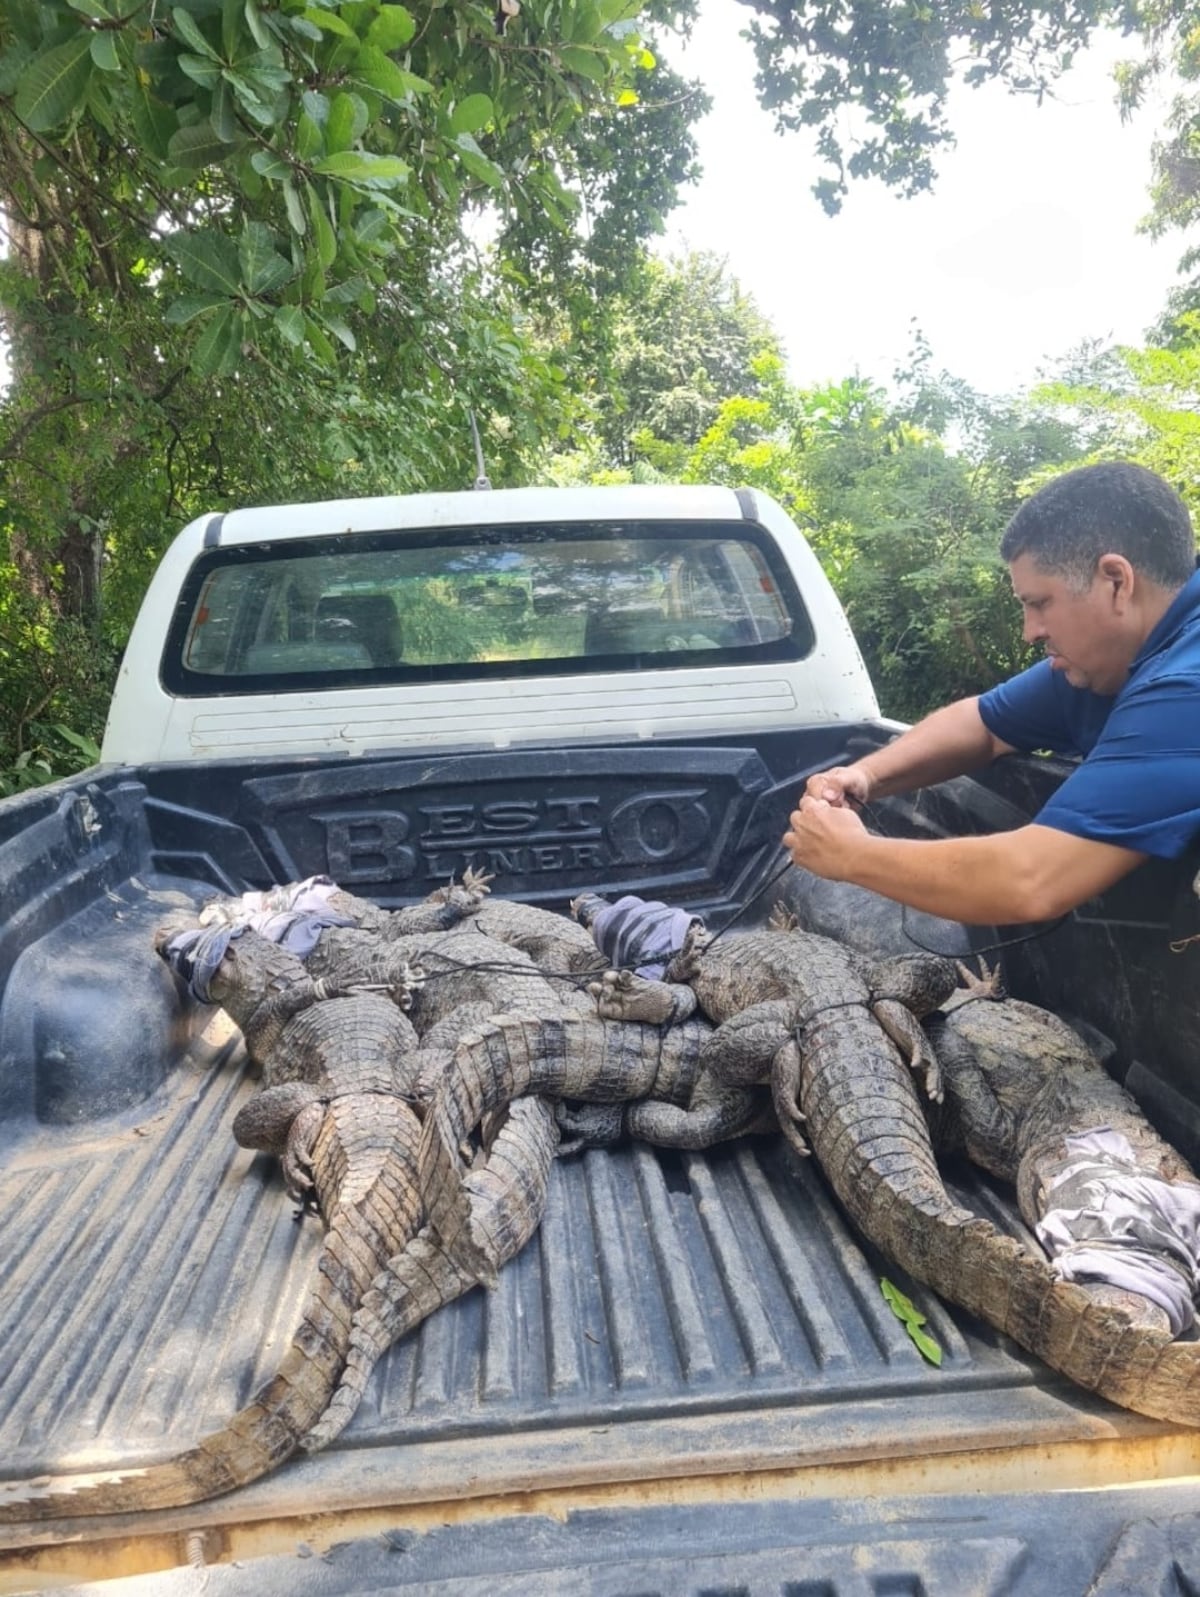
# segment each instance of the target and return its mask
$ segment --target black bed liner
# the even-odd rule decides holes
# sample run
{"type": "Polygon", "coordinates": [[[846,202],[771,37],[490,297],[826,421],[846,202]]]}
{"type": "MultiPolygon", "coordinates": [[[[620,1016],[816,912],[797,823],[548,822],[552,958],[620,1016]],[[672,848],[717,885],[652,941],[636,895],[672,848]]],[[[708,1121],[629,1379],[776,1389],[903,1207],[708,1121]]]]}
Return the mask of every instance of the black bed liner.
{"type": "MultiPolygon", "coordinates": [[[[920,1355],[879,1290],[888,1266],[853,1239],[817,1170],[765,1137],[694,1155],[632,1145],[556,1163],[543,1225],[491,1294],[478,1290],[433,1317],[387,1355],[352,1426],[332,1453],[284,1467],[321,1499],[338,1490],[337,1454],[372,1449],[387,1460],[388,1492],[396,1503],[457,1495],[467,1478],[474,1496],[576,1484],[767,1469],[1170,1431],[1088,1399],[988,1329],[891,1271],[925,1313],[944,1358],[938,1369],[920,1355]]],[[[114,1126],[65,1129],[11,1142],[0,1183],[0,1250],[7,1262],[0,1360],[0,1452],[7,1478],[140,1465],[186,1446],[230,1416],[276,1366],[309,1285],[320,1240],[319,1221],[298,1219],[271,1161],[236,1148],[229,1122],[251,1087],[239,1041],[212,1050],[203,1040],[163,1092],[114,1126]]],[[[967,1172],[955,1195],[1020,1235],[1010,1202],[967,1172]]],[[[251,1489],[236,1494],[238,1513],[252,1512],[251,1489]]]]}
{"type": "MultiPolygon", "coordinates": [[[[1081,1488],[1197,1476],[1200,1436],[1093,1400],[971,1317],[946,1307],[852,1237],[818,1170],[766,1137],[697,1155],[627,1146],[556,1163],[544,1223],[489,1296],[479,1289],[433,1317],[383,1359],[355,1421],[336,1446],[226,1497],[178,1511],[0,1530],[0,1592],[19,1590],[3,1551],[176,1535],[152,1591],[188,1591],[181,1535],[211,1530],[225,1559],[240,1527],[275,1525],[277,1546],[308,1533],[326,1557],[266,1559],[206,1571],[210,1594],[426,1589],[439,1594],[561,1591],[815,1597],[1006,1591],[1060,1597],[1094,1591],[1189,1592],[1196,1531],[1171,1488],[1087,1493],[1081,1488]],[[914,1298],[944,1353],[939,1369],[923,1359],[881,1295],[884,1274],[914,1298]],[[1121,1587],[1114,1572],[1135,1542],[1158,1583],[1121,1587]],[[1073,1574],[1053,1585],[1057,1511],[1068,1525],[1073,1574]],[[364,1517],[397,1533],[386,1543],[359,1536],[364,1517]],[[609,1546],[626,1548],[631,1574],[616,1570],[609,1546]],[[468,1518],[438,1531],[428,1514],[468,1518]]],[[[806,768],[836,759],[835,729],[803,730],[755,749],[724,745],[303,765],[118,771],[37,794],[4,815],[0,876],[0,1481],[140,1466],[178,1452],[226,1421],[277,1367],[309,1287],[321,1238],[317,1220],[297,1220],[273,1162],[237,1148],[230,1122],[252,1087],[239,1038],[192,1035],[212,1014],[186,1004],[149,945],[150,930],[169,904],[330,868],[327,839],[341,839],[357,861],[359,816],[453,812],[456,791],[511,817],[514,792],[603,820],[615,874],[582,884],[694,904],[721,927],[753,899],[760,923],[779,890],[816,928],[894,952],[956,932],[925,917],[870,919],[860,898],[777,875],[781,826],[806,768]]],[[[1190,863],[1168,877],[1152,868],[1044,936],[1004,951],[1011,988],[1091,1024],[1165,1132],[1194,1156],[1200,1140],[1194,1070],[1200,983],[1182,980],[1197,924],[1190,863]]],[[[875,817],[894,830],[934,835],[1017,823],[1056,776],[1046,765],[1016,762],[982,783],[956,783],[875,817]]],[[[1023,1238],[1011,1196],[962,1167],[945,1172],[956,1198],[1023,1238]]],[[[562,908],[575,883],[538,871],[498,883],[501,892],[562,908]]],[[[392,904],[418,897],[400,880],[370,894],[392,904]]]]}

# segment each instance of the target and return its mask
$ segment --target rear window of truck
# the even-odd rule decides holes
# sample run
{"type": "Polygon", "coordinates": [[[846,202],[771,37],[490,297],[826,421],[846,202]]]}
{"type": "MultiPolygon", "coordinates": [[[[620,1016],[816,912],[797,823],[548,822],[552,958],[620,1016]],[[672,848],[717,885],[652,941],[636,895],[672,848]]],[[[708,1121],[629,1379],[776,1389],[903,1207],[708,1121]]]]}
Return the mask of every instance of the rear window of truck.
{"type": "Polygon", "coordinates": [[[163,660],[163,685],[180,696],[296,690],[407,679],[446,681],[483,677],[796,659],[809,652],[815,639],[805,606],[771,539],[749,523],[654,524],[476,528],[424,533],[357,534],[216,547],[196,560],[181,596],[163,660]]]}

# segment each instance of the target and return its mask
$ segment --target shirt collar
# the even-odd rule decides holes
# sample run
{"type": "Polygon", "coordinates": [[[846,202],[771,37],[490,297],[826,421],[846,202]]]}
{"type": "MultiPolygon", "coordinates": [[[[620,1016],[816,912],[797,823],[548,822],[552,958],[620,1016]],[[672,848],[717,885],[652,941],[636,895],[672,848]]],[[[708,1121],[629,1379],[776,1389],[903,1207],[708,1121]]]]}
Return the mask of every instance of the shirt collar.
{"type": "Polygon", "coordinates": [[[1200,566],[1180,590],[1168,608],[1146,639],[1131,665],[1131,672],[1152,655],[1162,650],[1200,610],[1200,566]]]}

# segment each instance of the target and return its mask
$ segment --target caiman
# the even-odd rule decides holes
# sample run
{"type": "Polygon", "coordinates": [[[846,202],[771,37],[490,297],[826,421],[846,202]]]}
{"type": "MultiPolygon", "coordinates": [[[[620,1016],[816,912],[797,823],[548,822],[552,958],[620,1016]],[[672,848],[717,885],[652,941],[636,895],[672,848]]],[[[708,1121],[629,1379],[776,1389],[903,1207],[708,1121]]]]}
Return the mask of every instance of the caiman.
{"type": "MultiPolygon", "coordinates": [[[[576,985],[549,982],[525,951],[470,929],[447,933],[409,934],[386,943],[354,929],[326,930],[306,964],[326,981],[378,984],[393,993],[406,971],[419,970],[419,981],[404,992],[421,1046],[415,1058],[422,1100],[431,1096],[461,1037],[502,1011],[537,1019],[550,1018],[592,1002],[576,985]]],[[[385,1263],[354,1315],[349,1359],[334,1413],[303,1444],[313,1451],[349,1422],[373,1367],[394,1340],[434,1310],[474,1285],[476,1277],[455,1264],[429,1226],[385,1263]]],[[[485,1134],[486,1154],[467,1180],[473,1223],[488,1241],[488,1251],[496,1269],[516,1254],[540,1224],[545,1204],[549,1162],[558,1141],[552,1110],[534,1097],[515,1102],[497,1135],[485,1134]]]]}
{"type": "MultiPolygon", "coordinates": [[[[426,1225],[369,1287],[355,1315],[345,1369],[324,1415],[302,1438],[302,1447],[314,1453],[338,1436],[355,1414],[376,1364],[390,1347],[436,1310],[478,1284],[474,1275],[462,1269],[441,1243],[432,1226],[426,1225]]],[[[483,1239],[489,1256],[499,1267],[517,1255],[536,1230],[544,1213],[550,1169],[560,1140],[552,1105],[542,1098],[526,1096],[514,1101],[484,1161],[471,1170],[465,1179],[473,1233],[483,1239]]]]}
{"type": "MultiPolygon", "coordinates": [[[[886,1017],[890,1033],[903,1038],[909,1030],[892,1006],[901,1003],[917,1014],[932,1013],[947,997],[948,961],[920,955],[874,963],[829,940],[802,932],[766,931],[708,939],[697,931],[667,976],[689,980],[702,1008],[718,1025],[705,1056],[714,1071],[738,1082],[771,1075],[777,1107],[791,1108],[793,1082],[798,1082],[798,1117],[805,1125],[812,1151],[836,1196],[862,1234],[907,1273],[1010,1337],[1055,1370],[1113,1402],[1157,1418],[1200,1424],[1200,1343],[1167,1343],[1125,1307],[1096,1302],[1082,1286],[1059,1279],[1049,1262],[952,1201],[941,1180],[923,1105],[909,1071],[877,1020],[886,1017]],[[879,997],[890,1001],[881,1017],[879,997]]],[[[598,999],[604,1014],[637,1016],[676,1001],[669,985],[613,976],[598,999]]],[[[939,1081],[935,1065],[926,1060],[926,1083],[939,1081]]]]}
{"type": "Polygon", "coordinates": [[[923,1023],[943,1062],[946,1113],[935,1122],[938,1150],[961,1147],[974,1163],[1015,1187],[1019,1212],[1055,1257],[1055,1271],[1077,1281],[1094,1299],[1125,1308],[1166,1340],[1193,1325],[1200,1247],[1200,1184],[1186,1160],[1152,1128],[1135,1099],[1111,1077],[1078,1032],[1049,1011],[1002,995],[995,975],[981,981],[962,968],[967,987],[923,1023]]]}
{"type": "MultiPolygon", "coordinates": [[[[420,1159],[421,1185],[431,1223],[461,1268],[491,1285],[497,1269],[488,1240],[472,1223],[460,1149],[485,1116],[526,1093],[593,1103],[618,1103],[629,1100],[658,1099],[664,1112],[692,1096],[692,1085],[700,1080],[702,1057],[713,1028],[698,1017],[662,1025],[569,1014],[554,1019],[499,1016],[461,1041],[430,1102],[423,1127],[420,1159]]],[[[700,1147],[762,1127],[762,1097],[754,1089],[741,1086],[701,1095],[694,1128],[684,1128],[677,1145],[700,1147]]]]}
{"type": "Polygon", "coordinates": [[[312,977],[293,953],[246,928],[182,934],[173,926],[159,934],[158,949],[201,1000],[220,1004],[243,1030],[248,1052],[262,1065],[263,1087],[240,1111],[233,1126],[239,1142],[281,1155],[290,1190],[315,1204],[327,1223],[315,1283],[301,1321],[276,1374],[229,1424],[177,1457],[71,1492],[46,1491],[0,1502],[0,1522],[146,1510],[203,1501],[260,1477],[295,1453],[308,1429],[322,1414],[343,1371],[354,1311],[373,1278],[416,1232],[421,1213],[416,1176],[419,1122],[408,1099],[415,1086],[416,1035],[399,1006],[378,994],[331,996],[329,985],[312,977]]]}

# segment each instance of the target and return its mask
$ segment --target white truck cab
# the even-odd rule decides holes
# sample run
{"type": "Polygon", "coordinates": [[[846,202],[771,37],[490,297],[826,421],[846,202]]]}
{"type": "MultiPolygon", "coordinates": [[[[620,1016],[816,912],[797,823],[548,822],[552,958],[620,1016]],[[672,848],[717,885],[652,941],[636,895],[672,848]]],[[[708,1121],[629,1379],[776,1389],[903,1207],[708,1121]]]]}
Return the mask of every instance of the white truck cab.
{"type": "Polygon", "coordinates": [[[112,700],[101,757],[105,763],[209,760],[222,757],[500,748],[572,740],[639,740],[850,721],[878,716],[875,694],[843,611],[806,540],[777,502],[752,490],[658,485],[567,489],[481,490],[248,509],[198,518],[179,534],[158,566],[134,627],[112,700]]]}

